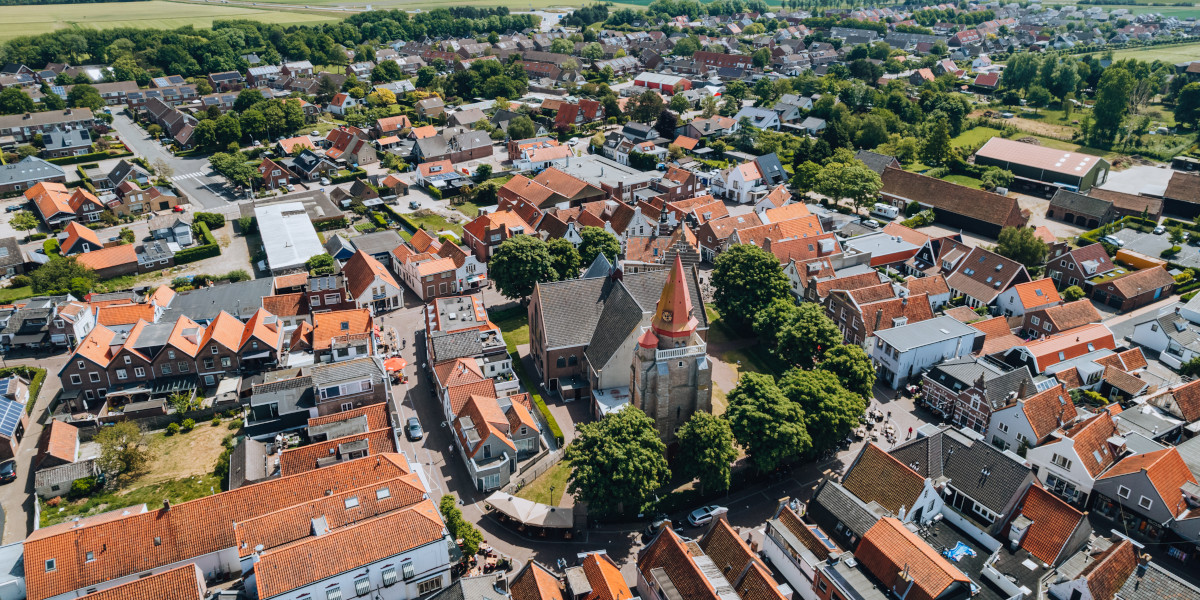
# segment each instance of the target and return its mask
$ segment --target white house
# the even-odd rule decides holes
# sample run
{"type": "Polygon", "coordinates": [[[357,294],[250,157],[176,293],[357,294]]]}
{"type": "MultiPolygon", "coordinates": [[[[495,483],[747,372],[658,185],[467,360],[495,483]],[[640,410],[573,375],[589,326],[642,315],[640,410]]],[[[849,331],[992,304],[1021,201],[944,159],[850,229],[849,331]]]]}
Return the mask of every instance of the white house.
{"type": "Polygon", "coordinates": [[[331,113],[344,116],[350,109],[355,107],[360,106],[361,102],[347,93],[339,93],[332,98],[327,106],[328,111],[331,113]]]}
{"type": "Polygon", "coordinates": [[[760,129],[769,129],[778,131],[780,128],[780,121],[779,114],[773,110],[748,106],[742,108],[733,118],[736,123],[731,129],[732,133],[738,131],[741,126],[741,120],[744,118],[749,121],[750,126],[760,129]]]}
{"type": "Polygon", "coordinates": [[[767,190],[761,187],[763,177],[756,162],[748,162],[728,169],[724,174],[724,185],[726,197],[740,204],[756,201],[767,194],[767,190]]]}
{"type": "Polygon", "coordinates": [[[1193,358],[1200,355],[1200,325],[1186,318],[1184,310],[1192,305],[1196,298],[1185,307],[1180,307],[1173,311],[1169,311],[1136,324],[1131,339],[1134,343],[1159,353],[1159,360],[1176,369],[1193,358]]]}
{"type": "Polygon", "coordinates": [[[1055,287],[1053,280],[1046,278],[1018,284],[1001,293],[997,299],[997,307],[1003,311],[1004,316],[1008,317],[1013,316],[1022,317],[1026,312],[1048,308],[1061,304],[1062,300],[1055,287]]]}
{"type": "Polygon", "coordinates": [[[1052,433],[1060,427],[1065,425],[1069,426],[1076,417],[1076,409],[1065,386],[1061,384],[1026,398],[1017,398],[1016,402],[991,412],[985,437],[989,443],[1002,450],[1018,450],[1021,446],[1034,447],[1049,439],[1052,433]]]}
{"type": "Polygon", "coordinates": [[[520,157],[513,162],[513,167],[519,171],[540,171],[550,167],[563,168],[568,167],[571,154],[571,147],[555,145],[554,146],[522,148],[520,157]]]}
{"type": "Polygon", "coordinates": [[[943,361],[961,357],[972,353],[977,338],[982,339],[982,332],[951,317],[942,316],[932,319],[876,332],[866,340],[868,354],[876,365],[877,375],[882,381],[893,388],[898,388],[911,379],[919,376],[925,370],[943,361]]]}
{"type": "Polygon", "coordinates": [[[346,286],[357,306],[371,308],[376,315],[380,311],[403,307],[402,289],[393,276],[379,261],[360,250],[343,265],[343,273],[346,277],[346,286]]]}
{"type": "Polygon", "coordinates": [[[1034,469],[1036,476],[1046,489],[1070,502],[1085,505],[1097,478],[1115,463],[1121,448],[1112,444],[1111,438],[1120,439],[1116,424],[1108,411],[1104,411],[1067,429],[1061,429],[1051,433],[1055,439],[1027,451],[1026,460],[1034,469]]]}

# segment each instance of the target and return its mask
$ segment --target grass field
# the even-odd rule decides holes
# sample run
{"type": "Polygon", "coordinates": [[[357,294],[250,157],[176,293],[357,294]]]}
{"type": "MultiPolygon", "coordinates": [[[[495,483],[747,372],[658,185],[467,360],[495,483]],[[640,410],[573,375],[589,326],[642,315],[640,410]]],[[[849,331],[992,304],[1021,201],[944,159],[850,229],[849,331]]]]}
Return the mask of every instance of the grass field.
{"type": "Polygon", "coordinates": [[[32,35],[65,29],[84,28],[104,29],[122,27],[170,29],[191,25],[210,28],[214,20],[239,18],[281,24],[312,24],[337,21],[341,16],[241,7],[179,3],[154,0],[145,2],[105,3],[89,4],[0,6],[0,22],[7,24],[0,31],[0,40],[9,39],[23,35],[32,35]]]}
{"type": "Polygon", "coordinates": [[[560,504],[567,487],[571,472],[569,465],[564,460],[554,465],[535,479],[517,491],[516,496],[531,501],[556,506],[560,504]]]}
{"type": "MultiPolygon", "coordinates": [[[[1200,55],[1200,42],[1195,43],[1167,46],[1126,49],[1113,51],[1114,59],[1132,58],[1144,61],[1162,60],[1173,64],[1183,62],[1196,60],[1200,55]]],[[[1200,8],[1193,12],[1193,16],[1200,16],[1200,8]]]]}
{"type": "Polygon", "coordinates": [[[952,144],[957,147],[979,145],[994,137],[1001,135],[1002,132],[998,129],[987,127],[978,127],[965,131],[958,136],[952,139],[952,144]]]}

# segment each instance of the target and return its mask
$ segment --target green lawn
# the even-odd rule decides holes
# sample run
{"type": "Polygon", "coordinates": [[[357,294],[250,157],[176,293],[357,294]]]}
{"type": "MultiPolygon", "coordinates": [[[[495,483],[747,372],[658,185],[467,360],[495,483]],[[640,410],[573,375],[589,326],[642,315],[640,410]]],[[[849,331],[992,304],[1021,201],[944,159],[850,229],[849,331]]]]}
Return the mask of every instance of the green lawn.
{"type": "Polygon", "coordinates": [[[982,183],[980,179],[964,175],[956,174],[948,174],[941,179],[960,185],[976,189],[982,189],[982,183]]]}
{"type": "Polygon", "coordinates": [[[553,506],[558,506],[566,490],[571,471],[569,466],[565,461],[561,461],[520,489],[515,495],[520,498],[553,506]]]}
{"type": "Polygon", "coordinates": [[[221,490],[221,481],[211,473],[183,479],[168,481],[127,490],[104,491],[94,494],[83,502],[75,503],[65,502],[54,508],[43,503],[41,517],[41,527],[63,522],[78,516],[88,516],[111,510],[145,503],[149,506],[161,506],[164,499],[168,499],[174,504],[211,495],[214,490],[221,490]]]}
{"type": "Polygon", "coordinates": [[[405,216],[415,225],[419,227],[423,226],[429,233],[436,238],[441,231],[451,231],[461,239],[463,232],[462,225],[451,223],[441,216],[435,213],[427,212],[418,217],[416,212],[405,216]]]}
{"type": "Polygon", "coordinates": [[[61,30],[82,28],[103,29],[122,27],[173,29],[190,25],[202,28],[209,28],[216,19],[245,19],[285,25],[298,24],[313,24],[338,21],[343,15],[326,15],[284,10],[236,6],[181,3],[154,0],[145,2],[123,2],[83,4],[0,6],[0,22],[7,25],[0,30],[0,40],[61,30]]]}
{"type": "Polygon", "coordinates": [[[10,288],[6,288],[0,289],[0,304],[12,303],[13,301],[32,297],[34,294],[31,287],[25,286],[26,287],[10,288]]]}
{"type": "Polygon", "coordinates": [[[506,342],[507,349],[510,353],[515,352],[518,345],[529,343],[528,320],[527,313],[522,307],[505,311],[498,311],[489,315],[492,322],[499,326],[506,342]]]}
{"type": "Polygon", "coordinates": [[[965,131],[958,136],[952,139],[952,144],[957,147],[981,145],[993,137],[1001,136],[1002,132],[998,129],[987,127],[978,127],[965,131]]]}

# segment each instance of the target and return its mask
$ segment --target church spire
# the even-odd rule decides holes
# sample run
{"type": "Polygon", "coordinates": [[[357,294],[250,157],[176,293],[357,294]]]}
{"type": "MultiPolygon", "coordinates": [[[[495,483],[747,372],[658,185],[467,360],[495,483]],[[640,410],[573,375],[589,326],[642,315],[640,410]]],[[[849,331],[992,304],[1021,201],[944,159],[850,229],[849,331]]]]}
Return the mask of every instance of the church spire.
{"type": "Polygon", "coordinates": [[[695,330],[698,325],[697,319],[692,316],[692,303],[681,260],[677,255],[657,305],[656,312],[652,321],[653,328],[658,335],[674,338],[689,337],[695,330]]]}

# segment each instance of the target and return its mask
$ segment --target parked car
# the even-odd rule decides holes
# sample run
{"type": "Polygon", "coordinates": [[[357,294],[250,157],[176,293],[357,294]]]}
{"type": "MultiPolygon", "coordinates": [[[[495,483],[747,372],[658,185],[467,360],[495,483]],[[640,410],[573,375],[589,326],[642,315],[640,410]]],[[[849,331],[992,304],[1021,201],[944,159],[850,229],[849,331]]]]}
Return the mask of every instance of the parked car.
{"type": "Polygon", "coordinates": [[[717,516],[728,512],[728,508],[716,505],[709,505],[693,510],[688,516],[689,523],[694,526],[702,526],[712,521],[717,516]]]}
{"type": "Polygon", "coordinates": [[[420,204],[419,202],[414,200],[409,202],[408,207],[413,210],[416,210],[420,208],[420,204]]]}
{"type": "Polygon", "coordinates": [[[9,213],[20,211],[24,208],[24,204],[14,204],[6,207],[6,212],[9,213]]]}
{"type": "Polygon", "coordinates": [[[8,483],[16,480],[17,476],[15,469],[15,458],[14,460],[10,460],[0,465],[0,483],[8,483]]]}
{"type": "Polygon", "coordinates": [[[173,211],[181,213],[186,211],[185,207],[181,205],[177,205],[173,207],[173,211]]]}
{"type": "Polygon", "coordinates": [[[422,439],[423,433],[421,425],[417,417],[411,417],[407,420],[406,429],[406,435],[409,440],[414,441],[418,441],[422,439]]]}
{"type": "Polygon", "coordinates": [[[644,531],[645,536],[649,538],[657,534],[662,527],[669,519],[668,515],[661,513],[657,513],[647,525],[644,531]]]}
{"type": "Polygon", "coordinates": [[[1154,228],[1153,233],[1156,235],[1162,235],[1166,230],[1165,226],[1161,225],[1159,225],[1154,228]]]}
{"type": "Polygon", "coordinates": [[[1126,243],[1112,235],[1108,235],[1101,238],[1101,242],[1107,243],[1119,247],[1123,247],[1126,243]]]}
{"type": "Polygon", "coordinates": [[[321,180],[321,184],[325,186],[327,186],[331,185],[331,182],[329,178],[322,178],[321,180]]]}

